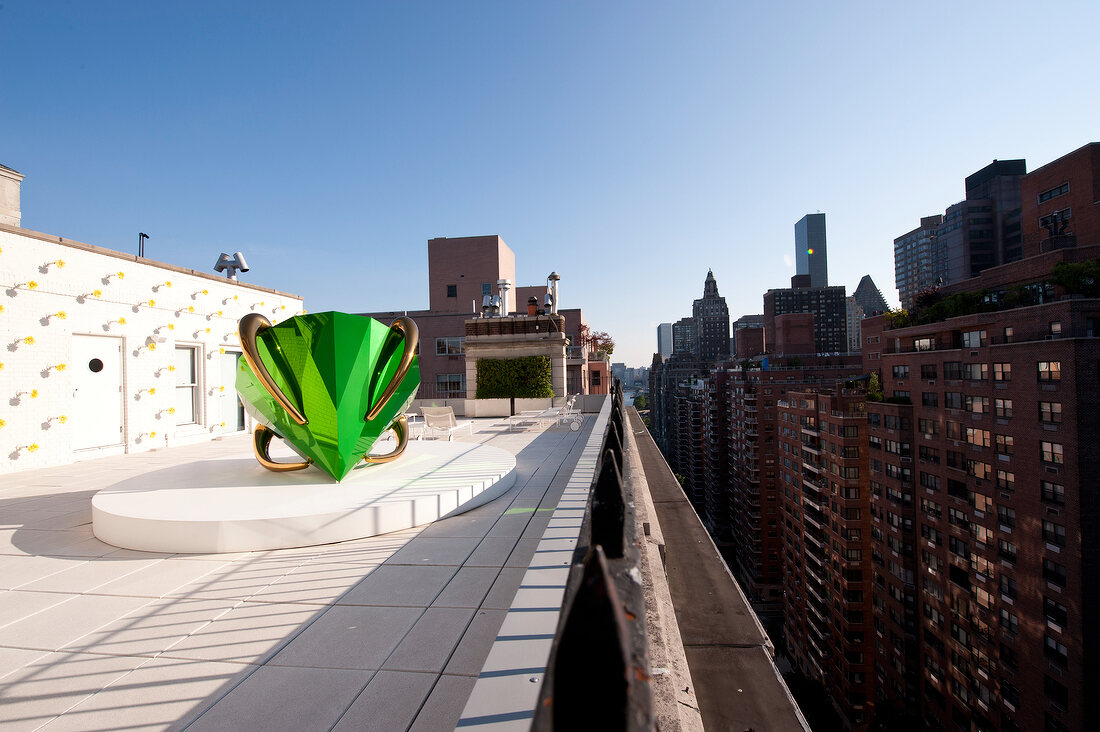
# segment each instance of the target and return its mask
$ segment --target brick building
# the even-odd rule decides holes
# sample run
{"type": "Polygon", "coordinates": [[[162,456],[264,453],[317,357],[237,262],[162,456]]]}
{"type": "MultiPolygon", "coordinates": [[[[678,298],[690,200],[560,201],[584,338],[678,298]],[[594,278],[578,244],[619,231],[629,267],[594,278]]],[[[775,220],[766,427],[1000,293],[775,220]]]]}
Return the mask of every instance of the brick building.
{"type": "Polygon", "coordinates": [[[804,674],[826,685],[832,702],[847,728],[863,728],[869,720],[873,668],[869,642],[871,637],[872,601],[867,419],[864,393],[840,389],[833,392],[791,391],[779,403],[778,437],[782,511],[783,625],[787,654],[804,674]]]}
{"type": "MultiPolygon", "coordinates": [[[[771,353],[776,352],[776,318],[785,314],[809,313],[813,315],[814,342],[812,351],[803,351],[801,355],[808,354],[847,353],[847,307],[845,289],[842,285],[825,287],[797,287],[768,290],[764,296],[764,329],[765,351],[771,353]]],[[[788,351],[792,356],[796,352],[788,351]]]]}
{"type": "MultiPolygon", "coordinates": [[[[492,235],[451,238],[435,238],[428,241],[428,275],[429,309],[416,311],[382,311],[363,314],[388,322],[397,316],[406,315],[416,321],[420,334],[421,397],[440,400],[474,398],[468,393],[464,349],[466,319],[482,314],[484,297],[502,298],[502,315],[526,314],[528,299],[534,296],[541,309],[548,289],[545,285],[515,287],[515,255],[501,237],[492,235]]],[[[609,387],[609,364],[582,343],[581,332],[588,324],[581,308],[558,308],[557,313],[565,317],[566,333],[571,342],[566,355],[566,393],[607,394],[609,387]]]]}
{"type": "Polygon", "coordinates": [[[886,592],[876,594],[876,676],[883,705],[918,712],[932,728],[1083,730],[1092,702],[1086,694],[1095,677],[1096,636],[1088,619],[1096,616],[1100,529],[1095,476],[1100,474],[1100,451],[1093,449],[1100,432],[1100,299],[1091,278],[1055,281],[1056,268],[1078,268],[1100,257],[1100,220],[1096,215],[1097,145],[1091,144],[1035,171],[1023,179],[1023,246],[1033,257],[983,271],[979,277],[943,288],[941,309],[914,314],[922,324],[890,329],[886,317],[863,321],[865,366],[880,372],[885,395],[912,402],[912,407],[868,407],[884,424],[871,426],[871,438],[887,439],[884,420],[897,410],[893,441],[910,445],[911,472],[885,458],[877,475],[873,449],[871,476],[883,486],[873,491],[875,579],[886,592]],[[1067,226],[1050,229],[1040,219],[1066,207],[1073,209],[1067,226]],[[889,569],[894,553],[905,559],[900,577],[889,569]],[[890,511],[901,518],[899,532],[890,525],[890,511]],[[909,633],[909,617],[916,617],[916,633],[909,633]]]}

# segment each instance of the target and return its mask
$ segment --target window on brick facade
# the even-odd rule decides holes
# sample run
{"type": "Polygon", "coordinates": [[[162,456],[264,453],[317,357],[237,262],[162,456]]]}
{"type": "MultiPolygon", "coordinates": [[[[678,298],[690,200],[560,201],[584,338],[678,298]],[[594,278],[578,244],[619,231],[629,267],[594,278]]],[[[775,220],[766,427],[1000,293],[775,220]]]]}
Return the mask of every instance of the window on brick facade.
{"type": "Polygon", "coordinates": [[[921,366],[921,379],[937,379],[937,368],[935,364],[925,364],[921,366]]]}
{"type": "Polygon", "coordinates": [[[964,348],[975,348],[986,345],[986,331],[982,330],[978,331],[970,331],[962,333],[962,344],[964,348]]]}
{"type": "Polygon", "coordinates": [[[1007,362],[993,363],[994,377],[994,381],[1010,381],[1012,372],[1012,364],[1007,362]]]}
{"type": "Polygon", "coordinates": [[[1002,608],[999,615],[1000,623],[1002,628],[1012,635],[1016,635],[1018,632],[1019,625],[1017,616],[1006,609],[1002,608]]]}
{"type": "Polygon", "coordinates": [[[1068,612],[1066,607],[1053,598],[1044,597],[1044,616],[1047,621],[1056,625],[1064,629],[1068,622],[1068,612]]]}
{"type": "Polygon", "coordinates": [[[964,378],[971,380],[988,380],[988,364],[984,363],[967,363],[963,365],[963,372],[964,378]]]}
{"type": "Polygon", "coordinates": [[[1045,480],[1041,482],[1041,501],[1056,505],[1064,505],[1065,501],[1065,491],[1064,486],[1045,480]]]}
{"type": "Polygon", "coordinates": [[[447,298],[457,298],[457,285],[447,285],[447,298]]]}
{"type": "Polygon", "coordinates": [[[1012,399],[999,399],[995,399],[995,416],[1002,418],[1012,418],[1012,399]]]}
{"type": "Polygon", "coordinates": [[[1002,470],[998,470],[996,476],[997,487],[1002,490],[1011,492],[1014,491],[1014,484],[1015,476],[1013,472],[1002,470]]]}
{"type": "Polygon", "coordinates": [[[922,405],[926,407],[934,407],[938,406],[938,392],[922,392],[922,405]]]}
{"type": "Polygon", "coordinates": [[[1066,181],[1065,183],[1042,192],[1038,195],[1038,202],[1043,203],[1054,198],[1064,195],[1070,191],[1070,184],[1066,181]]]}
{"type": "Polygon", "coordinates": [[[983,494],[971,491],[969,498],[969,502],[972,508],[979,512],[983,513],[991,510],[992,504],[992,498],[983,494]]]}
{"type": "Polygon", "coordinates": [[[1062,422],[1062,402],[1040,402],[1039,404],[1039,421],[1045,423],[1052,423],[1054,424],[1062,422]]]}
{"type": "Polygon", "coordinates": [[[990,431],[981,429],[968,427],[966,430],[966,440],[969,444],[984,447],[990,447],[990,431]]]}
{"type": "Polygon", "coordinates": [[[1054,585],[1065,588],[1067,576],[1065,566],[1050,559],[1043,559],[1043,576],[1046,581],[1054,585]]]}
{"type": "Polygon", "coordinates": [[[1048,463],[1060,464],[1064,463],[1063,444],[1045,441],[1041,441],[1041,460],[1048,463]]]}
{"type": "Polygon", "coordinates": [[[989,397],[981,396],[967,395],[963,398],[966,410],[972,413],[979,414],[989,413],[990,409],[990,401],[989,397]]]}
{"type": "Polygon", "coordinates": [[[1038,377],[1039,381],[1060,381],[1061,373],[1060,361],[1040,361],[1038,364],[1038,377]]]}
{"type": "Polygon", "coordinates": [[[1013,436],[999,434],[995,436],[995,449],[998,454],[1010,455],[1013,451],[1013,446],[1014,440],[1013,436]]]}
{"type": "Polygon", "coordinates": [[[1044,690],[1048,699],[1064,709],[1068,707],[1068,688],[1064,685],[1049,676],[1044,676],[1044,690]]]}
{"type": "Polygon", "coordinates": [[[1048,634],[1045,638],[1045,655],[1047,659],[1059,666],[1064,668],[1067,664],[1068,656],[1068,652],[1067,647],[1048,634]]]}
{"type": "Polygon", "coordinates": [[[1066,534],[1064,526],[1048,520],[1042,520],[1042,527],[1043,539],[1049,543],[1060,547],[1064,547],[1066,542],[1066,534]]]}
{"type": "Polygon", "coordinates": [[[436,355],[462,355],[464,352],[464,345],[465,337],[444,337],[442,338],[436,338],[436,355]]]}
{"type": "Polygon", "coordinates": [[[989,479],[992,474],[992,466],[982,461],[967,459],[967,473],[979,479],[989,479]]]}

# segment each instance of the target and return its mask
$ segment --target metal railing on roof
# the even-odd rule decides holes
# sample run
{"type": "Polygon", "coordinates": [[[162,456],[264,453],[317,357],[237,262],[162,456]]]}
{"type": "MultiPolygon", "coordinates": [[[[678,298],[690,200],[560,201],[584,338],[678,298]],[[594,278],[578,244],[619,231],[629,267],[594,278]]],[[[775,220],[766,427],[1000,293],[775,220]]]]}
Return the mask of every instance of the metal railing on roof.
{"type": "Polygon", "coordinates": [[[623,481],[623,447],[627,425],[621,381],[614,380],[611,415],[602,442],[599,461],[574,556],[560,618],[532,727],[538,731],[591,729],[640,731],[654,729],[653,691],[649,680],[644,598],[641,584],[633,580],[641,565],[641,554],[631,535],[635,521],[632,488],[623,481]]]}

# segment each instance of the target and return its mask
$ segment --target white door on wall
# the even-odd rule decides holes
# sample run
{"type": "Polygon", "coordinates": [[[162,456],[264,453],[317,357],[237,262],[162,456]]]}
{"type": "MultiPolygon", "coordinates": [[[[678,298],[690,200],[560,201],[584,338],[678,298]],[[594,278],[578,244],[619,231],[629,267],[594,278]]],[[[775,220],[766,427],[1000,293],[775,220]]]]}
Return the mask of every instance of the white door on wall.
{"type": "Polygon", "coordinates": [[[73,445],[74,450],[122,444],[123,440],[122,431],[122,339],[118,337],[73,335],[72,375],[73,389],[72,425],[73,445]]]}
{"type": "Polygon", "coordinates": [[[235,388],[236,373],[238,361],[243,355],[239,352],[228,351],[221,355],[221,377],[224,388],[220,395],[222,420],[225,424],[224,430],[228,432],[245,430],[244,413],[244,408],[235,388]]]}

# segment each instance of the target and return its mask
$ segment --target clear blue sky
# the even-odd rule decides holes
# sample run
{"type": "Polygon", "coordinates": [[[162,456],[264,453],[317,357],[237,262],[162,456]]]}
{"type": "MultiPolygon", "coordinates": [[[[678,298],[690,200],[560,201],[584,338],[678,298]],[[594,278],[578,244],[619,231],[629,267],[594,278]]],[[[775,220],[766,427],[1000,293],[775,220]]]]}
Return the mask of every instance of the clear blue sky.
{"type": "Polygon", "coordinates": [[[1031,169],[1100,137],[1100,2],[869,3],[601,2],[277,3],[0,0],[0,162],[25,173],[22,208],[25,227],[116,249],[135,252],[137,231],[150,233],[147,256],[208,271],[221,251],[243,250],[252,268],[246,280],[303,295],[310,311],[426,308],[426,239],[498,232],[516,252],[518,284],[539,284],[552,269],[562,274],[562,305],[583,307],[594,329],[609,331],[619,344],[613,360],[647,366],[656,346],[655,325],[688,315],[711,267],[733,315],[761,312],[764,289],[786,286],[793,271],[793,225],[805,212],[827,212],[831,283],[854,287],[867,272],[896,304],[891,240],[963,197],[963,178],[996,158],[1026,158],[1031,169]]]}

